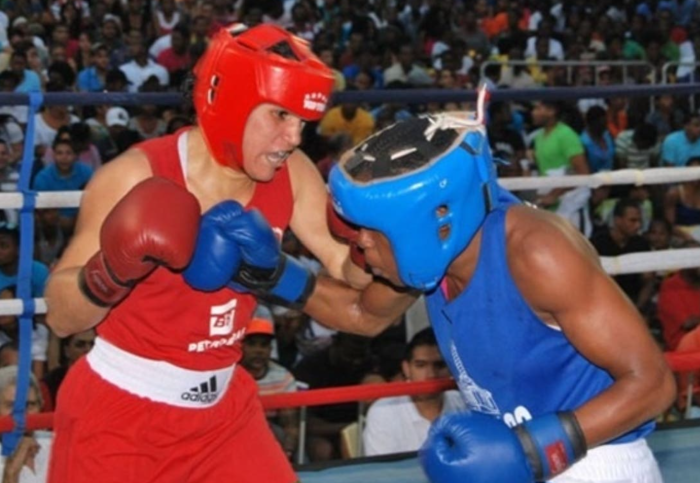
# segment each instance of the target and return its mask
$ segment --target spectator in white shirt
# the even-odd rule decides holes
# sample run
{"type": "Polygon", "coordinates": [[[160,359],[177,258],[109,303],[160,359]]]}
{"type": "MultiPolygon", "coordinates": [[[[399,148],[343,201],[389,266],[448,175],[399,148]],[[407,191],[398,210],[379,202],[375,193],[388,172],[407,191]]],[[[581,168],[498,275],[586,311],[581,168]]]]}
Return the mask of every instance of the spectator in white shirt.
{"type": "MultiPolygon", "coordinates": [[[[451,412],[463,410],[465,406],[458,391],[448,391],[444,393],[425,394],[414,396],[402,396],[379,399],[369,409],[363,436],[365,455],[369,456],[414,451],[418,450],[426,439],[430,425],[438,416],[451,412]]],[[[402,363],[402,371],[405,379],[413,382],[449,377],[449,371],[439,351],[434,333],[432,328],[426,328],[415,335],[408,344],[405,357],[402,363]]]]}
{"type": "Polygon", "coordinates": [[[129,92],[138,92],[142,84],[152,76],[156,77],[163,88],[169,86],[169,75],[166,69],[149,58],[148,53],[147,46],[141,33],[136,30],[130,31],[127,39],[129,50],[132,60],[120,66],[120,70],[124,73],[129,83],[129,92]]]}

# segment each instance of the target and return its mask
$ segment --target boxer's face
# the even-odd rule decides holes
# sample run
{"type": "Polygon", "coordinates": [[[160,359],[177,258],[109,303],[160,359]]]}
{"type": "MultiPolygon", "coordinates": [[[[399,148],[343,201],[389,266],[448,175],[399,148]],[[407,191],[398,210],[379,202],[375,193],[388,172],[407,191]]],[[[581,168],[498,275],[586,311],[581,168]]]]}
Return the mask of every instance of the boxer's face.
{"type": "Polygon", "coordinates": [[[398,269],[392,248],[388,238],[381,233],[377,231],[361,228],[358,243],[361,248],[363,248],[367,264],[368,264],[373,275],[383,278],[387,280],[394,285],[399,287],[405,285],[401,280],[398,273],[398,269]]]}
{"type": "Polygon", "coordinates": [[[247,121],[243,137],[243,163],[245,172],[256,181],[269,181],[301,142],[301,132],[305,123],[301,118],[278,106],[271,104],[261,104],[252,111],[247,121]]]}

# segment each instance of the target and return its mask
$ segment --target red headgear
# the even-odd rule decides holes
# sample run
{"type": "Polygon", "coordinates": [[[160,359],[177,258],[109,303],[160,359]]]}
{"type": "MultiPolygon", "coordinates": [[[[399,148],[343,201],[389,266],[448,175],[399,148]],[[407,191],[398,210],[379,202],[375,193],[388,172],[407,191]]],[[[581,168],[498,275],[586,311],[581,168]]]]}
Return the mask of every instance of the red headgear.
{"type": "Polygon", "coordinates": [[[195,67],[195,80],[193,98],[201,130],[211,153],[219,164],[232,167],[243,167],[242,143],[245,125],[252,110],[262,103],[271,103],[279,106],[305,120],[317,120],[321,118],[326,107],[334,81],[333,73],[310,50],[307,42],[274,25],[264,24],[248,29],[240,24],[234,24],[219,31],[212,39],[206,51],[195,67]]]}

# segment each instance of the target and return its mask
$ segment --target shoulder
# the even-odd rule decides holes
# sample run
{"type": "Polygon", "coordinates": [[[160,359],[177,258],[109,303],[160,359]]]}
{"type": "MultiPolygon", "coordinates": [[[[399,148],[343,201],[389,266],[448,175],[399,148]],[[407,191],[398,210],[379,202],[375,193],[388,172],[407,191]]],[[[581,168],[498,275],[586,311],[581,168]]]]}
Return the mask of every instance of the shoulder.
{"type": "Polygon", "coordinates": [[[405,396],[392,397],[382,398],[374,402],[370,407],[368,417],[371,413],[374,417],[388,415],[396,416],[396,411],[409,404],[413,404],[409,397],[405,396]]]}
{"type": "Polygon", "coordinates": [[[544,285],[554,288],[564,289],[571,280],[579,279],[583,284],[585,276],[590,274],[590,270],[600,269],[598,256],[591,244],[566,220],[552,213],[525,206],[519,205],[509,209],[506,223],[507,251],[508,263],[516,283],[527,281],[527,286],[536,289],[544,285]],[[537,277],[531,276],[538,273],[537,277]]]}
{"type": "Polygon", "coordinates": [[[49,271],[48,267],[43,263],[38,261],[34,260],[32,264],[32,270],[34,274],[39,276],[40,277],[48,277],[49,271]]]}

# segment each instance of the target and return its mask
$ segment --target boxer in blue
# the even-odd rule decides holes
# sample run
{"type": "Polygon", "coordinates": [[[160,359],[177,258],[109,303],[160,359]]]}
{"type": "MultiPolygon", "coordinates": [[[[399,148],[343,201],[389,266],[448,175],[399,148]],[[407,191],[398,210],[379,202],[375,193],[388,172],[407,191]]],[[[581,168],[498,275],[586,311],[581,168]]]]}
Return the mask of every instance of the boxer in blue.
{"type": "MultiPolygon", "coordinates": [[[[438,419],[419,455],[428,478],[434,483],[629,482],[662,482],[658,468],[644,438],[654,427],[654,418],[671,404],[676,390],[673,377],[637,310],[601,268],[596,252],[574,228],[557,216],[524,205],[498,185],[483,123],[455,115],[445,114],[400,122],[367,139],[345,155],[329,174],[330,194],[339,217],[359,228],[351,240],[362,249],[375,280],[361,292],[335,281],[319,279],[312,291],[306,275],[288,276],[290,267],[261,223],[240,222],[237,229],[247,234],[235,236],[247,275],[234,277],[249,289],[300,305],[316,319],[341,330],[372,335],[381,331],[406,309],[421,292],[426,294],[429,315],[443,354],[471,411],[438,419]],[[283,287],[306,287],[303,298],[283,287]],[[269,244],[264,256],[260,248],[269,244]]],[[[478,105],[483,113],[483,95],[478,105]]]]}

